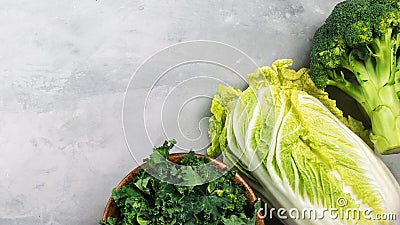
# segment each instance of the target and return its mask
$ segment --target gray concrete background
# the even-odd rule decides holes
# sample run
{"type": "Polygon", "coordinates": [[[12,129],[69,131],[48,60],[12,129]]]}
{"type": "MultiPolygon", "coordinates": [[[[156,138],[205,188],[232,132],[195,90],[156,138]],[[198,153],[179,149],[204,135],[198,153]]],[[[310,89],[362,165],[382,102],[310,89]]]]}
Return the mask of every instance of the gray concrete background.
{"type": "MultiPolygon", "coordinates": [[[[307,65],[312,35],[338,1],[306,0],[237,1],[229,0],[216,1],[150,0],[145,1],[131,0],[80,0],[62,0],[12,1],[0,0],[0,220],[0,225],[45,224],[54,225],[97,224],[112,188],[137,164],[131,157],[125,143],[121,126],[122,103],[125,89],[133,73],[146,58],[168,45],[190,40],[205,39],[223,42],[243,50],[260,65],[268,65],[276,58],[295,58],[294,69],[307,65]]],[[[384,159],[397,178],[400,179],[399,156],[389,156],[384,159]]]]}

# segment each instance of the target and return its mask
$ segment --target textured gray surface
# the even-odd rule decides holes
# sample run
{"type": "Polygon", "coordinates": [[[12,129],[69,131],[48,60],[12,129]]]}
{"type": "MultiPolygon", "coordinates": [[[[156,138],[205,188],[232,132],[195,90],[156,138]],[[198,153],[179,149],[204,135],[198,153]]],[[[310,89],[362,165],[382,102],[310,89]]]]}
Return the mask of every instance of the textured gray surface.
{"type": "MultiPolygon", "coordinates": [[[[139,1],[135,0],[93,1],[62,0],[12,1],[0,0],[0,177],[0,225],[27,224],[97,224],[112,187],[136,165],[126,147],[121,126],[121,114],[124,91],[133,72],[146,58],[158,50],[171,44],[194,39],[210,39],[230,44],[246,52],[260,65],[267,65],[277,58],[295,58],[295,69],[307,64],[312,35],[338,1],[291,0],[249,1],[195,1],[155,0],[139,1]]],[[[391,156],[384,158],[399,180],[398,156],[391,156]]]]}

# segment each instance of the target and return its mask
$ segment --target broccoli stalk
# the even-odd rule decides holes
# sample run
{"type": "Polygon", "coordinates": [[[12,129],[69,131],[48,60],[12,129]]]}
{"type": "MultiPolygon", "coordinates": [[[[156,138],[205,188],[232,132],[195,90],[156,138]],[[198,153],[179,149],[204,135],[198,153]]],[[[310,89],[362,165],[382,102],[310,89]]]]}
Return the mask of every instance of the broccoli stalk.
{"type": "Polygon", "coordinates": [[[372,129],[370,137],[379,153],[386,154],[400,153],[400,65],[399,60],[400,30],[400,1],[386,0],[376,1],[370,0],[348,0],[338,4],[322,26],[315,33],[311,54],[310,70],[312,79],[319,88],[324,88],[328,85],[337,87],[356,100],[363,108],[371,121],[372,129]]]}

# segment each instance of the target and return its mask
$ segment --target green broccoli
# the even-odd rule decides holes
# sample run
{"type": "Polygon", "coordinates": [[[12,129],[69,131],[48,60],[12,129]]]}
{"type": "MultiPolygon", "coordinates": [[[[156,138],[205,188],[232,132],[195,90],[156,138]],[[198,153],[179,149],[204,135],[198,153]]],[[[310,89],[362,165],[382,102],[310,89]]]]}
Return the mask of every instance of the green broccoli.
{"type": "Polygon", "coordinates": [[[323,89],[328,85],[337,87],[352,97],[362,106],[370,120],[372,127],[370,138],[379,152],[383,154],[389,154],[400,153],[400,53],[399,49],[400,39],[400,1],[396,0],[347,0],[337,4],[331,14],[320,28],[315,33],[311,52],[310,75],[317,87],[323,89]]]}

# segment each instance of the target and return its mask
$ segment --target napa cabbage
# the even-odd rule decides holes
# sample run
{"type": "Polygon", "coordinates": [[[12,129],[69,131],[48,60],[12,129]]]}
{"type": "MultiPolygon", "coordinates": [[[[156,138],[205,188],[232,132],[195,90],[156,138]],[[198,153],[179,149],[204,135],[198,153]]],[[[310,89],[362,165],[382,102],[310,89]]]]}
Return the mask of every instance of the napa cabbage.
{"type": "Polygon", "coordinates": [[[246,176],[256,190],[270,206],[287,210],[296,209],[300,212],[305,209],[315,210],[318,217],[310,218],[301,217],[293,218],[287,215],[285,224],[395,224],[394,220],[379,220],[381,214],[395,214],[400,218],[400,187],[390,171],[368,145],[348,127],[352,127],[362,136],[364,128],[357,121],[335,114],[332,104],[323,93],[313,93],[311,84],[304,83],[304,79],[297,79],[308,75],[308,69],[295,71],[288,68],[292,60],[277,60],[269,67],[263,67],[248,76],[249,87],[243,91],[233,87],[220,85],[212,101],[209,135],[212,143],[208,150],[209,155],[223,154],[224,162],[233,165],[246,176]],[[334,215],[340,212],[351,212],[355,210],[360,213],[358,217],[334,215]]]}

